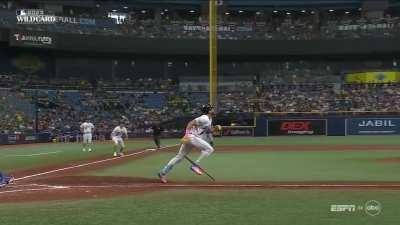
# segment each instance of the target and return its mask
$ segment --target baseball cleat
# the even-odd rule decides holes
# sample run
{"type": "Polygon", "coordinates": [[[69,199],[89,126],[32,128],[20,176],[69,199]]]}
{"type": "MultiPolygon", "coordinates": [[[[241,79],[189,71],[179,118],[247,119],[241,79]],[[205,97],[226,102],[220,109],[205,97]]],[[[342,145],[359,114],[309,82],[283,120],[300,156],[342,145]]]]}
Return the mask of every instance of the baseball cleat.
{"type": "Polygon", "coordinates": [[[117,154],[117,152],[114,152],[113,156],[115,157],[119,156],[117,154]]]}
{"type": "Polygon", "coordinates": [[[91,152],[93,150],[89,148],[88,151],[89,152],[91,152]]]}
{"type": "Polygon", "coordinates": [[[87,150],[84,148],[81,150],[84,152],[87,150]]]}
{"type": "Polygon", "coordinates": [[[197,166],[193,165],[189,168],[193,171],[193,172],[199,175],[203,175],[204,171],[203,173],[202,169],[197,166]]]}
{"type": "Polygon", "coordinates": [[[166,182],[167,184],[167,180],[165,176],[160,173],[158,173],[158,176],[160,180],[160,182],[165,184],[166,182]]]}
{"type": "Polygon", "coordinates": [[[6,182],[9,184],[10,184],[15,182],[15,178],[12,176],[8,178],[10,179],[6,182]]]}
{"type": "Polygon", "coordinates": [[[120,157],[123,157],[124,155],[123,151],[122,153],[121,151],[119,154],[120,157]]]}

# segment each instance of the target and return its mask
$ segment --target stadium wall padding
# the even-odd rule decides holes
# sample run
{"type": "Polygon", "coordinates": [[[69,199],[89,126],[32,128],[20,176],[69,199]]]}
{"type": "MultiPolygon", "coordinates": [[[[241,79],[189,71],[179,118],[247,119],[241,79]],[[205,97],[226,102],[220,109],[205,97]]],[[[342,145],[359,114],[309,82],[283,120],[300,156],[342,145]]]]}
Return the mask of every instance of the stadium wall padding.
{"type": "Polygon", "coordinates": [[[396,115],[392,116],[388,115],[362,116],[353,117],[349,116],[348,117],[338,116],[314,117],[276,117],[270,118],[264,115],[260,115],[256,117],[256,126],[254,130],[254,136],[266,136],[289,135],[320,135],[335,136],[358,135],[400,135],[400,116],[396,115]],[[326,131],[321,133],[321,126],[317,125],[322,121],[326,121],[325,127],[326,131]]]}

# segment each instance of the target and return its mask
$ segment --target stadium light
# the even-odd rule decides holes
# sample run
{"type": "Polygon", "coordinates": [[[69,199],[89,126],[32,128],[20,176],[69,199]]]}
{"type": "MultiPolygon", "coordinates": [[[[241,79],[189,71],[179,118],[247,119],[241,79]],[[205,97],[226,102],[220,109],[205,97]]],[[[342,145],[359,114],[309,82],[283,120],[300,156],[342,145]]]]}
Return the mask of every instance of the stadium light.
{"type": "Polygon", "coordinates": [[[287,12],[286,15],[291,15],[291,13],[289,12],[287,12]]]}
{"type": "Polygon", "coordinates": [[[165,12],[168,12],[168,9],[164,9],[165,12]]]}
{"type": "Polygon", "coordinates": [[[195,10],[191,10],[188,12],[193,13],[195,12],[195,10]]]}
{"type": "Polygon", "coordinates": [[[115,12],[118,11],[114,9],[111,11],[115,12]]]}
{"type": "Polygon", "coordinates": [[[315,14],[315,12],[313,11],[311,11],[311,14],[315,14]]]}
{"type": "Polygon", "coordinates": [[[240,10],[237,12],[242,13],[243,13],[243,10],[240,10]]]}
{"type": "Polygon", "coordinates": [[[230,15],[230,13],[229,12],[225,12],[225,15],[230,15]]]}
{"type": "Polygon", "coordinates": [[[307,11],[305,10],[301,10],[302,13],[305,13],[307,11]]]}
{"type": "Polygon", "coordinates": [[[345,14],[349,14],[351,12],[347,11],[346,10],[345,14]]]}
{"type": "Polygon", "coordinates": [[[357,9],[360,11],[363,9],[361,8],[357,9]]]}
{"type": "Polygon", "coordinates": [[[122,7],[125,9],[128,9],[128,7],[126,6],[122,7]]]}
{"type": "Polygon", "coordinates": [[[276,10],[274,10],[273,13],[278,13],[278,11],[276,10]]]}
{"type": "Polygon", "coordinates": [[[146,10],[142,10],[141,13],[145,14],[146,12],[146,10]]]}
{"type": "Polygon", "coordinates": [[[164,15],[164,12],[159,13],[162,15],[164,15]]]}
{"type": "Polygon", "coordinates": [[[334,12],[334,10],[332,9],[330,9],[329,12],[334,12]]]}

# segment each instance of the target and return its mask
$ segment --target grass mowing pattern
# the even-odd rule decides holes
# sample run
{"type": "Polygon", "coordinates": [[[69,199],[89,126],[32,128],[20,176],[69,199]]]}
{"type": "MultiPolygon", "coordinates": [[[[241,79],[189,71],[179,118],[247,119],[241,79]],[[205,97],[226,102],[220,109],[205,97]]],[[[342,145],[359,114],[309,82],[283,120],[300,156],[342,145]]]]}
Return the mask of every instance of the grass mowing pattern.
{"type": "Polygon", "coordinates": [[[6,225],[56,224],[61,225],[127,225],[151,225],[155,224],[170,225],[185,225],[189,224],[198,225],[226,225],[266,224],[283,225],[293,224],[300,225],[359,225],[398,224],[398,210],[400,199],[398,191],[356,190],[258,190],[246,191],[242,190],[220,191],[200,191],[182,190],[184,191],[153,192],[135,195],[129,197],[108,199],[16,204],[0,204],[0,224],[6,225]],[[379,201],[383,207],[381,214],[374,217],[368,215],[363,211],[335,213],[330,211],[330,204],[350,204],[361,205],[372,199],[379,201]]]}
{"type": "MultiPolygon", "coordinates": [[[[398,163],[388,163],[378,162],[377,159],[381,159],[387,157],[400,157],[400,151],[324,151],[281,151],[283,152],[249,152],[245,153],[231,152],[217,152],[202,161],[202,166],[215,177],[217,181],[266,181],[287,182],[294,181],[305,182],[309,181],[322,182],[400,182],[400,167],[398,163]]],[[[100,176],[126,176],[156,178],[155,174],[175,155],[171,153],[160,154],[129,162],[111,167],[98,171],[94,171],[86,174],[100,176]]],[[[208,181],[207,176],[196,176],[189,169],[190,164],[185,160],[180,164],[176,165],[168,176],[169,179],[176,181],[208,181]]],[[[190,157],[194,159],[198,156],[191,153],[190,157]]]]}
{"type": "MultiPolygon", "coordinates": [[[[107,142],[109,143],[94,144],[94,151],[90,152],[83,152],[81,143],[53,143],[38,145],[30,145],[13,148],[7,148],[7,147],[0,149],[0,170],[7,172],[11,172],[16,169],[20,170],[46,166],[63,164],[79,160],[83,160],[93,156],[108,155],[111,157],[113,152],[113,148],[111,142],[107,142]],[[26,156],[28,155],[46,153],[50,152],[59,152],[55,154],[47,154],[32,156],[26,156]]],[[[138,141],[133,139],[126,143],[126,149],[130,150],[134,149],[137,150],[145,148],[154,148],[153,140],[142,140],[138,141]]],[[[175,144],[178,140],[172,139],[163,141],[163,145],[168,145],[175,144]]]]}
{"type": "Polygon", "coordinates": [[[262,137],[230,137],[216,138],[216,145],[258,145],[400,145],[400,139],[398,135],[390,135],[384,136],[370,135],[361,136],[296,136],[284,136],[262,137]]]}
{"type": "MultiPolygon", "coordinates": [[[[81,151],[82,147],[80,143],[61,143],[36,145],[23,145],[16,147],[4,147],[0,148],[0,169],[8,173],[17,170],[27,169],[39,167],[69,163],[74,161],[86,159],[95,155],[109,155],[113,152],[111,142],[100,144],[94,144],[95,151],[89,154],[81,151]],[[52,152],[61,151],[61,153],[45,155],[40,155],[28,157],[16,157],[12,155],[27,155],[52,152]]],[[[216,138],[216,145],[293,145],[338,145],[359,144],[366,145],[371,144],[378,145],[376,144],[400,145],[400,138],[397,136],[356,136],[338,137],[316,136],[309,137],[299,136],[293,137],[230,137],[216,138]]],[[[127,149],[134,149],[153,148],[154,144],[151,139],[145,140],[138,140],[132,139],[127,144],[127,149]]],[[[161,139],[162,145],[171,145],[179,143],[178,139],[161,139]]]]}

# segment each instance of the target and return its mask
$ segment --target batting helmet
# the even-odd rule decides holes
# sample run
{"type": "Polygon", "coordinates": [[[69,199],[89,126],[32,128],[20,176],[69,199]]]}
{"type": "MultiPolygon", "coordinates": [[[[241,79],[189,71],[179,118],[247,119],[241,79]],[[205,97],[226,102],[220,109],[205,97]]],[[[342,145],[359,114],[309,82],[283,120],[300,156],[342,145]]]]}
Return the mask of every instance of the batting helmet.
{"type": "Polygon", "coordinates": [[[209,112],[213,107],[212,105],[208,104],[204,105],[201,107],[202,114],[203,113],[204,114],[208,114],[209,112]]]}

